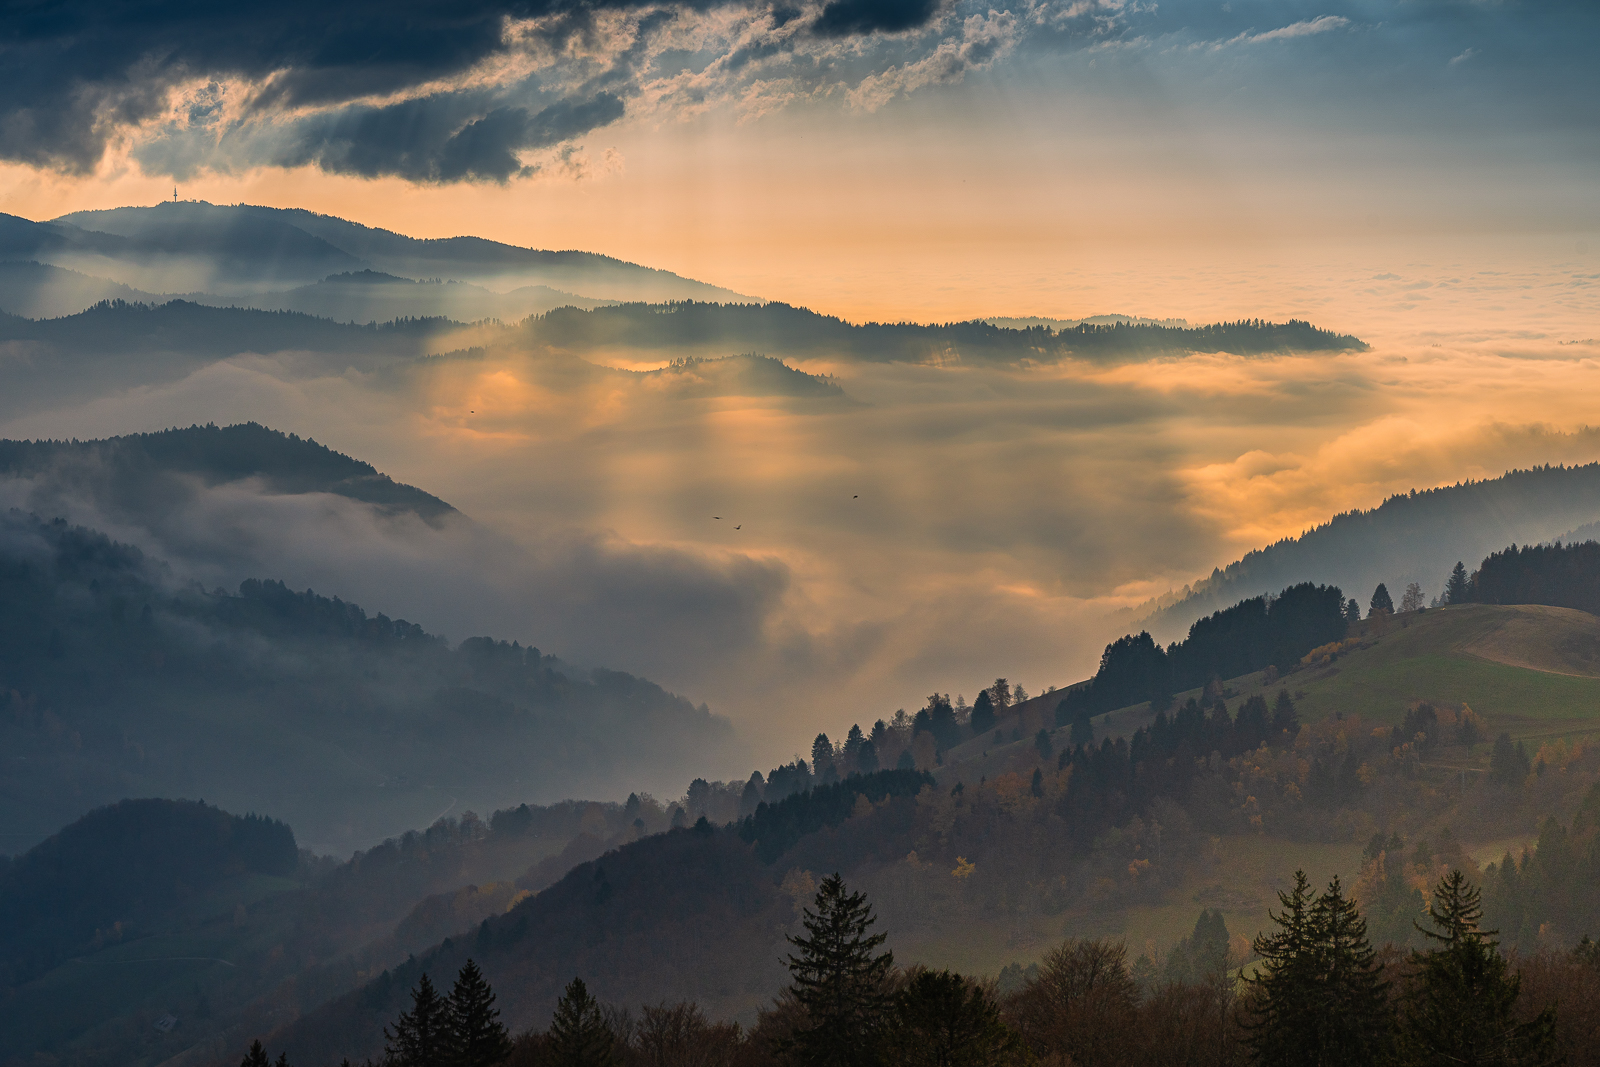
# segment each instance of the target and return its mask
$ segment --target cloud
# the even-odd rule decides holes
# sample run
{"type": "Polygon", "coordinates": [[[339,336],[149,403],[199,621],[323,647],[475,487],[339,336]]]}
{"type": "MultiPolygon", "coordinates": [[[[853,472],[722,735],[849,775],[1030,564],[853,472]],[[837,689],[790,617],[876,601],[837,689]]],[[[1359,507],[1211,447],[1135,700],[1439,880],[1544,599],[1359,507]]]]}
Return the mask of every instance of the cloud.
{"type": "MultiPolygon", "coordinates": [[[[104,0],[66,0],[12,19],[0,48],[0,160],[75,175],[118,172],[129,159],[148,175],[240,174],[262,167],[316,167],[331,173],[396,177],[416,183],[501,182],[578,173],[556,162],[599,130],[651,131],[720,109],[741,121],[798,106],[876,108],[923,87],[960,82],[966,72],[1024,55],[1093,50],[1103,65],[1029,67],[1063,84],[1032,85],[1029,100],[1081,97],[1115,64],[1160,63],[1168,83],[1204,88],[1215,64],[1237,63],[1242,47],[1321,38],[1295,52],[1304,76],[1267,98],[1325,99],[1324,85],[1350,86],[1349,56],[1313,66],[1343,30],[1371,26],[1374,45],[1363,61],[1388,71],[1397,49],[1435,48],[1460,64],[1475,54],[1462,46],[1489,30],[1512,42],[1542,40],[1560,54],[1558,67],[1576,69],[1575,32],[1555,25],[1594,17],[1578,6],[1476,5],[1470,39],[1459,5],[1336,1],[1332,9],[1262,33],[1222,6],[1162,5],[1149,0],[663,0],[470,0],[458,5],[354,3],[196,6],[161,0],[131,8],[104,0]],[[973,38],[972,19],[1014,20],[1003,37],[973,38]]],[[[1261,71],[1258,76],[1282,88],[1281,71],[1261,71]]],[[[1256,62],[1268,67],[1274,50],[1261,48],[1256,62]]],[[[1363,106],[1345,91],[1338,99],[1358,111],[1363,106]]],[[[1516,62],[1504,48],[1495,60],[1516,62]]]]}
{"type": "Polygon", "coordinates": [[[930,21],[940,5],[940,0],[828,0],[814,24],[814,31],[824,37],[844,37],[877,32],[895,33],[922,27],[930,21]]]}
{"type": "Polygon", "coordinates": [[[1280,28],[1256,34],[1248,32],[1242,33],[1226,42],[1228,44],[1254,44],[1293,39],[1316,35],[1351,26],[1350,20],[1341,16],[1324,15],[1313,19],[1300,21],[1280,28]]]}
{"type": "Polygon", "coordinates": [[[464,117],[480,109],[470,102],[441,97],[421,98],[381,108],[351,109],[302,121],[288,139],[289,149],[272,161],[286,167],[314,163],[325,170],[371,177],[394,175],[416,181],[504,180],[532,172],[519,155],[525,150],[551,147],[622,118],[625,103],[610,92],[600,92],[587,99],[563,99],[532,113],[527,107],[502,105],[461,124],[464,117]]]}
{"type": "Polygon", "coordinates": [[[997,13],[991,10],[987,15],[972,15],[965,20],[960,38],[947,38],[930,54],[914,63],[865,78],[849,95],[850,103],[867,110],[876,110],[897,95],[911,92],[930,84],[950,84],[958,82],[970,71],[983,68],[1008,54],[1015,46],[1019,37],[1019,20],[1009,12],[997,13]]]}
{"type": "Polygon", "coordinates": [[[1470,60],[1480,54],[1478,49],[1469,47],[1449,61],[1449,66],[1457,66],[1470,60]]]}

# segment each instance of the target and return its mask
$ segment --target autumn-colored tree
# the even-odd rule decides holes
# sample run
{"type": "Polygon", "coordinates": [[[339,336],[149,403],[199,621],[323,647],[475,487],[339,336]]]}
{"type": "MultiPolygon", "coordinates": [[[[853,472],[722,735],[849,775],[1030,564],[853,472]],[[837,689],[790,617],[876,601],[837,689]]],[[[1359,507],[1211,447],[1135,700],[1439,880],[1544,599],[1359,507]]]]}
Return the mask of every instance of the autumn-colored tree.
{"type": "Polygon", "coordinates": [[[1076,1065],[1119,1064],[1130,1039],[1139,993],[1127,969],[1126,948],[1120,941],[1070,940],[1050,951],[1040,962],[1039,975],[1009,1000],[1006,1011],[1033,1052],[1040,1057],[1059,1056],[1076,1065]]]}

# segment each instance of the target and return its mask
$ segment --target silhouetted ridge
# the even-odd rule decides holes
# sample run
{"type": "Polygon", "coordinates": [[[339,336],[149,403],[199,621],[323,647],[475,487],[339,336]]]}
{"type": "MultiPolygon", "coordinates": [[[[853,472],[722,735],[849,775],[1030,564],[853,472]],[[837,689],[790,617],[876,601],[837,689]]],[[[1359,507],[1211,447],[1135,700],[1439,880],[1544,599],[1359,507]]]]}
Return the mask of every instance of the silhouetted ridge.
{"type": "Polygon", "coordinates": [[[530,336],[545,343],[572,347],[614,345],[655,348],[716,344],[779,351],[830,349],[873,361],[931,361],[959,354],[979,358],[1008,360],[1079,356],[1113,358],[1168,352],[1215,351],[1243,354],[1307,351],[1365,350],[1368,346],[1355,337],[1336,334],[1297,320],[1279,324],[1257,319],[1190,328],[1131,323],[1085,324],[1058,333],[1045,325],[1013,330],[978,321],[938,324],[852,322],[782,303],[725,304],[685,301],[660,304],[629,303],[591,309],[559,308],[528,322],[530,336]]]}
{"type": "Polygon", "coordinates": [[[270,491],[282,493],[328,492],[376,505],[391,511],[408,510],[430,520],[455,511],[449,504],[415,487],[395,482],[372,466],[317,443],[252,422],[223,427],[211,424],[91,441],[0,441],[0,475],[31,477],[69,464],[85,468],[100,466],[124,488],[132,488],[163,472],[198,475],[210,485],[259,477],[270,491]]]}
{"type": "Polygon", "coordinates": [[[285,876],[295,873],[299,854],[292,830],[284,823],[252,815],[238,817],[199,801],[148,799],[123,801],[91,812],[0,869],[0,966],[6,970],[0,988],[12,986],[46,971],[68,955],[111,941],[137,938],[140,916],[161,910],[224,879],[246,873],[285,876]]]}

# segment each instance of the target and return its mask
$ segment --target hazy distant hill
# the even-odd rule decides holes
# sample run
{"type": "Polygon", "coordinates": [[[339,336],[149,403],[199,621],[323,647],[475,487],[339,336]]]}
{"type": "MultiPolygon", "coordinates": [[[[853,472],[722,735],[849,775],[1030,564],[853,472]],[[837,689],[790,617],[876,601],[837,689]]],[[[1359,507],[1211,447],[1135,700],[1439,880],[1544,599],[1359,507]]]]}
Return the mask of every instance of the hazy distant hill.
{"type": "Polygon", "coordinates": [[[205,292],[153,293],[104,278],[30,260],[0,262],[0,311],[31,319],[48,319],[75,315],[107,300],[158,306],[176,300],[199,305],[292,311],[345,323],[383,323],[398,319],[439,317],[466,322],[491,319],[513,322],[563,306],[589,308],[608,303],[539,285],[524,286],[502,294],[472,283],[448,281],[421,282],[369,270],[343,272],[294,289],[227,295],[205,292]]]}
{"type": "Polygon", "coordinates": [[[75,314],[104,301],[143,302],[161,302],[159,296],[107,279],[33,261],[0,261],[0,311],[30,319],[46,319],[75,314]]]}
{"type": "Polygon", "coordinates": [[[316,847],[344,851],[449,811],[583,792],[684,760],[715,760],[732,738],[728,723],[640,678],[605,670],[577,671],[535,650],[478,637],[453,647],[415,625],[271,581],[246,581],[235,592],[178,586],[138,551],[89,530],[12,513],[0,517],[0,745],[8,757],[0,814],[14,846],[37,840],[88,808],[130,795],[200,796],[234,810],[253,810],[289,820],[316,847]]]}
{"type": "Polygon", "coordinates": [[[1364,342],[1301,322],[1273,323],[1255,320],[1195,327],[1170,327],[1121,321],[1103,325],[1085,323],[1059,332],[1042,325],[1018,330],[976,321],[944,324],[876,323],[857,324],[787,304],[721,304],[685,302],[662,305],[624,304],[584,310],[559,308],[525,325],[529,336],[538,342],[580,352],[590,348],[627,348],[664,352],[696,352],[734,348],[783,355],[846,355],[866,361],[942,362],[962,358],[1005,361],[1053,360],[1069,356],[1105,359],[1137,358],[1194,351],[1264,354],[1292,351],[1341,351],[1366,349],[1364,342]]]}
{"type": "Polygon", "coordinates": [[[742,299],[737,293],[663,271],[588,252],[529,249],[475,237],[419,239],[303,210],[188,202],[164,203],[152,206],[76,212],[44,224],[9,217],[0,228],[0,258],[31,258],[101,275],[148,290],[169,292],[210,291],[230,295],[321,281],[331,275],[367,269],[408,278],[433,278],[475,283],[501,290],[540,285],[596,299],[742,299]]]}
{"type": "MultiPolygon", "coordinates": [[[[247,298],[251,307],[295,311],[344,322],[379,323],[407,317],[444,317],[467,323],[492,318],[512,323],[563,306],[590,308],[608,303],[540,285],[523,286],[502,294],[468,282],[446,281],[419,281],[369,270],[333,275],[314,284],[279,293],[271,293],[247,298]]],[[[189,297],[201,303],[216,302],[202,294],[189,297]]]]}
{"type": "Polygon", "coordinates": [[[1296,538],[1287,538],[1215,571],[1176,602],[1158,610],[1139,623],[1163,640],[1179,638],[1196,619],[1235,602],[1302,581],[1339,585],[1365,609],[1376,584],[1384,582],[1397,602],[1407,583],[1417,581],[1429,599],[1440,595],[1451,565],[1461,559],[1470,569],[1486,555],[1509,544],[1529,544],[1564,536],[1600,518],[1600,462],[1576,467],[1546,467],[1508,472],[1500,478],[1464,483],[1394,496],[1375,509],[1346,512],[1296,538]]]}
{"type": "Polygon", "coordinates": [[[394,481],[370,465],[310,441],[251,423],[224,427],[209,425],[90,441],[0,441],[0,478],[42,479],[83,492],[114,513],[131,516],[155,500],[169,501],[182,494],[180,479],[196,475],[207,487],[254,478],[270,493],[330,493],[373,504],[386,511],[409,511],[429,521],[455,511],[449,504],[417,488],[394,481]]]}

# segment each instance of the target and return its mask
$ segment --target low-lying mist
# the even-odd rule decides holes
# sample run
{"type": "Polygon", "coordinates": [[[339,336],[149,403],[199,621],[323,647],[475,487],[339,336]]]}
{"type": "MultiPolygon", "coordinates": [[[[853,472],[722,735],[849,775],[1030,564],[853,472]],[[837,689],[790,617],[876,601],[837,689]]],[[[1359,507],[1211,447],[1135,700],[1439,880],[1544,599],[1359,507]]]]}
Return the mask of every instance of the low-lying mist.
{"type": "MultiPolygon", "coordinates": [[[[462,516],[432,524],[324,496],[284,495],[247,482],[185,488],[168,502],[118,511],[101,495],[29,483],[4,490],[16,506],[65,514],[140,544],[210,584],[261,574],[349,598],[457,638],[482,632],[525,641],[575,661],[635,671],[731,717],[764,763],[806,750],[815,732],[917,706],[930,688],[968,696],[1000,674],[1034,692],[1090,675],[1104,643],[1128,626],[1127,609],[1271,541],[1398,492],[1544,463],[1593,461],[1600,450],[1584,423],[1596,397],[1595,346],[1563,337],[1381,341],[1367,351],[1250,355],[1167,355],[1123,361],[998,361],[872,362],[827,354],[770,352],[810,378],[739,361],[670,363],[675,353],[624,347],[556,347],[525,328],[485,325],[431,338],[432,357],[377,360],[317,352],[242,353],[97,394],[81,380],[60,404],[10,412],[0,425],[4,437],[86,437],[201,422],[257,421],[326,443],[455,504],[462,516]]],[[[1318,324],[1360,334],[1359,323],[1318,324]]]]}

